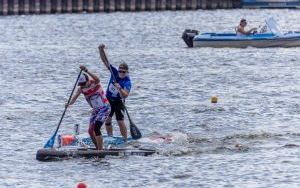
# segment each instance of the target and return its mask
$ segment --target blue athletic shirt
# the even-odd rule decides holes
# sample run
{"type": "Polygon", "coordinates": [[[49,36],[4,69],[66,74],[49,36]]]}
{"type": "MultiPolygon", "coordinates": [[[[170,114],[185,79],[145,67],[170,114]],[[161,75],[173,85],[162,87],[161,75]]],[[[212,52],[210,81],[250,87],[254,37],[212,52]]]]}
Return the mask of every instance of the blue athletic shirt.
{"type": "MultiPolygon", "coordinates": [[[[114,81],[114,79],[112,74],[107,88],[106,95],[110,100],[121,100],[121,98],[119,92],[115,86],[113,85],[114,81]]],[[[126,89],[129,93],[131,89],[131,81],[129,76],[124,77],[126,78],[121,79],[118,74],[118,71],[114,66],[110,65],[113,73],[117,81],[121,87],[121,88],[126,89]]]]}

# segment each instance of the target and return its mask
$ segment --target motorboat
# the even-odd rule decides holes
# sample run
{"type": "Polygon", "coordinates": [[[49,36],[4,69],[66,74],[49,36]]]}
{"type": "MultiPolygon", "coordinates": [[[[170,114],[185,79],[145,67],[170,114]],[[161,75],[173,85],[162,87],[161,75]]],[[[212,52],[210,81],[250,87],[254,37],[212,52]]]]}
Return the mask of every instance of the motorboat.
{"type": "Polygon", "coordinates": [[[239,35],[236,33],[204,33],[200,34],[197,30],[186,29],[183,34],[182,37],[188,47],[217,47],[215,48],[224,47],[231,47],[238,48],[255,47],[259,48],[278,47],[300,47],[300,32],[290,31],[285,33],[281,32],[277,23],[273,18],[269,18],[266,22],[266,24],[262,27],[260,31],[249,35],[239,35]]]}
{"type": "Polygon", "coordinates": [[[243,9],[244,8],[300,8],[300,1],[298,0],[241,0],[243,9]]]}

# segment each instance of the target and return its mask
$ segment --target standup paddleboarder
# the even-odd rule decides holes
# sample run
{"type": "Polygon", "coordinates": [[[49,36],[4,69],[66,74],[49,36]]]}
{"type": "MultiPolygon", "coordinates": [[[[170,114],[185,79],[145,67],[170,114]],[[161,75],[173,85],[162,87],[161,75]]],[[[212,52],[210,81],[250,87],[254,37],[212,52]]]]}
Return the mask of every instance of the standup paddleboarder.
{"type": "Polygon", "coordinates": [[[112,116],[115,114],[120,130],[121,134],[123,137],[126,142],[127,140],[127,131],[124,119],[123,109],[124,111],[124,105],[122,100],[128,97],[131,89],[131,81],[129,75],[129,68],[127,64],[125,63],[121,63],[118,68],[118,69],[111,65],[109,63],[106,57],[105,50],[104,52],[105,44],[100,44],[99,47],[100,56],[102,60],[102,61],[107,68],[107,69],[111,71],[111,75],[106,92],[106,95],[108,99],[111,106],[111,111],[105,123],[107,132],[109,136],[113,136],[112,120],[112,116]]]}
{"type": "Polygon", "coordinates": [[[75,103],[75,102],[81,93],[84,95],[86,100],[92,108],[92,113],[90,119],[88,132],[92,140],[95,145],[97,150],[103,150],[103,140],[102,135],[100,129],[103,124],[106,120],[110,112],[110,105],[101,86],[99,78],[88,70],[84,65],[80,65],[80,69],[85,72],[81,74],[79,78],[78,83],[79,89],[78,87],[76,94],[72,98],[69,103],[66,104],[66,107],[75,103]]]}

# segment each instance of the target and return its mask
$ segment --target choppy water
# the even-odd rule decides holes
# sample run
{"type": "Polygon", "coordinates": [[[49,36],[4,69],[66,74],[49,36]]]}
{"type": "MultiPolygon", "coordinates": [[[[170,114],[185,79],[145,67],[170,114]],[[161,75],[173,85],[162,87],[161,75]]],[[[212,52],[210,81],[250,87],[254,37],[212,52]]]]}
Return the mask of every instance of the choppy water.
{"type": "MultiPolygon", "coordinates": [[[[245,49],[216,49],[208,48],[188,49],[180,38],[182,31],[186,28],[198,29],[202,32],[215,31],[232,31],[242,17],[247,18],[251,26],[261,25],[267,16],[274,16],[284,30],[300,30],[300,10],[226,10],[206,11],[193,11],[92,14],[21,16],[0,17],[1,28],[0,33],[0,152],[0,187],[74,187],[80,181],[86,182],[89,187],[288,187],[300,187],[300,129],[300,48],[284,49],[280,48],[264,49],[249,48],[245,49]],[[109,74],[99,62],[97,47],[100,42],[107,44],[109,58],[115,65],[121,60],[128,62],[134,86],[127,105],[135,124],[141,129],[145,137],[155,134],[166,134],[185,135],[183,139],[171,144],[157,146],[161,154],[148,157],[133,156],[122,158],[106,158],[102,160],[73,159],[65,161],[47,163],[35,161],[35,154],[53,134],[79,71],[78,64],[85,64],[100,76],[102,84],[106,87],[109,74]],[[210,104],[210,96],[218,95],[219,103],[215,105],[210,104]]],[[[81,96],[77,103],[67,112],[60,130],[65,133],[71,132],[75,123],[81,124],[81,132],[85,131],[88,118],[87,112],[88,106],[81,96]]]]}

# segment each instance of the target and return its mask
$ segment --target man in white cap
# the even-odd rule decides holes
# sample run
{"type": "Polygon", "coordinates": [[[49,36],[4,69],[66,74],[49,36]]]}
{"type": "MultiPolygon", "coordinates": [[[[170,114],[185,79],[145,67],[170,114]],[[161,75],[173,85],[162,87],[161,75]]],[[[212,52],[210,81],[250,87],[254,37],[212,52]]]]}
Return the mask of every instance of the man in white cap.
{"type": "Polygon", "coordinates": [[[90,119],[89,129],[88,132],[92,140],[95,145],[97,150],[102,150],[103,148],[103,140],[102,135],[100,129],[103,124],[106,120],[110,113],[110,105],[102,88],[100,84],[100,82],[99,78],[92,73],[88,71],[88,70],[84,65],[80,65],[80,69],[86,73],[81,73],[78,83],[79,88],[78,88],[76,93],[72,98],[69,104],[66,104],[66,107],[75,103],[75,102],[81,93],[84,95],[86,100],[92,108],[92,113],[90,119]]]}

